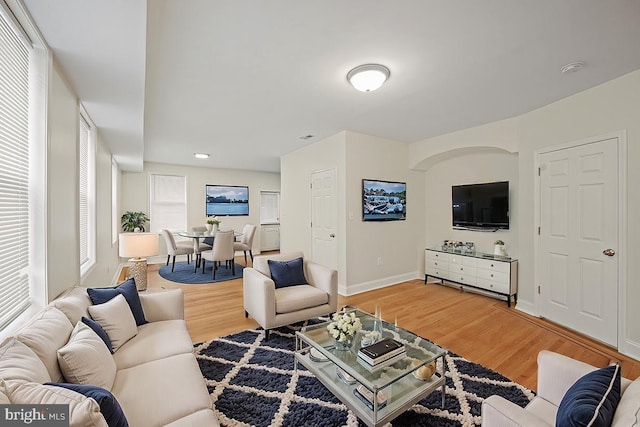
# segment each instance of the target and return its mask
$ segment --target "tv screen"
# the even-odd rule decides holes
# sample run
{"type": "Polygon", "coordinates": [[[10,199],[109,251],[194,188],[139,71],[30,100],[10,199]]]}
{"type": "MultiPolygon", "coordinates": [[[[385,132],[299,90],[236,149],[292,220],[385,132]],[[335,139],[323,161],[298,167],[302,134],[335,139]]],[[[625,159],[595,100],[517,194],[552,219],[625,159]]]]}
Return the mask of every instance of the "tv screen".
{"type": "Polygon", "coordinates": [[[374,180],[362,179],[362,187],[363,221],[381,221],[402,220],[406,220],[406,183],[402,182],[397,182],[374,180]]]}
{"type": "Polygon", "coordinates": [[[453,186],[452,189],[452,214],[454,227],[475,228],[509,229],[509,181],[453,186]]]}
{"type": "Polygon", "coordinates": [[[206,185],[206,216],[216,215],[221,216],[240,215],[249,215],[249,190],[247,186],[234,186],[212,185],[206,185]]]}

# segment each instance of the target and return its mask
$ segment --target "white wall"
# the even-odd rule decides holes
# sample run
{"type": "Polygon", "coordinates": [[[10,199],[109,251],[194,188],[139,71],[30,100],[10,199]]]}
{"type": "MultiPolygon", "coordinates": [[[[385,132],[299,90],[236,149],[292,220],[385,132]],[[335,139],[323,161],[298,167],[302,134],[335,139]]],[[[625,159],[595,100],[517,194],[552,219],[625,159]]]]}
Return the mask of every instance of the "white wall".
{"type": "MultiPolygon", "coordinates": [[[[77,97],[57,66],[53,66],[49,87],[48,112],[47,195],[48,209],[46,245],[47,243],[47,275],[48,297],[50,301],[68,287],[80,285],[79,247],[78,152],[79,108],[77,97]]],[[[95,287],[110,286],[118,264],[115,248],[111,244],[110,206],[111,202],[111,155],[98,137],[96,165],[97,171],[97,264],[85,275],[82,285],[95,287]]]]}
{"type": "Polygon", "coordinates": [[[384,139],[352,132],[346,132],[346,209],[338,213],[346,219],[346,263],[348,270],[346,288],[342,291],[348,295],[416,278],[419,274],[418,270],[419,260],[424,258],[424,234],[425,230],[424,211],[425,197],[424,172],[408,169],[407,163],[409,147],[406,143],[384,139]],[[407,218],[403,221],[364,222],[362,218],[362,179],[376,179],[403,182],[407,182],[407,218]]]}
{"type": "Polygon", "coordinates": [[[463,155],[439,162],[428,170],[425,177],[427,194],[425,211],[426,231],[426,246],[440,245],[445,239],[465,242],[469,241],[474,242],[477,251],[493,253],[495,239],[502,239],[505,243],[509,256],[517,258],[518,254],[519,215],[518,210],[518,155],[504,152],[499,153],[491,152],[478,152],[474,154],[463,155]],[[510,189],[510,230],[499,230],[495,232],[454,230],[452,226],[451,187],[457,185],[491,182],[496,181],[509,181],[510,189]]]}
{"type": "MultiPolygon", "coordinates": [[[[640,193],[637,189],[640,181],[640,129],[640,70],[515,118],[482,126],[419,142],[413,144],[411,153],[431,153],[442,164],[426,158],[410,159],[413,164],[430,166],[427,178],[427,204],[432,195],[442,198],[445,191],[437,183],[448,189],[452,180],[437,176],[436,172],[444,173],[448,166],[469,165],[474,158],[483,159],[478,153],[469,159],[463,157],[447,155],[442,141],[459,141],[451,146],[459,150],[475,149],[473,142],[475,138],[489,142],[485,146],[491,146],[492,131],[497,142],[493,147],[504,148],[509,138],[516,137],[516,144],[511,145],[518,151],[518,189],[512,188],[511,195],[517,198],[517,211],[511,203],[513,214],[510,221],[517,223],[506,240],[516,240],[519,266],[518,308],[537,314],[536,286],[534,275],[534,259],[535,227],[534,206],[536,170],[535,153],[541,149],[593,137],[624,131],[627,138],[627,247],[617,248],[622,260],[627,259],[625,271],[627,280],[621,284],[627,300],[621,308],[625,315],[624,322],[620,326],[623,336],[618,348],[622,352],[640,359],[640,312],[635,308],[640,300],[640,264],[634,261],[640,259],[640,247],[634,243],[640,241],[640,223],[634,219],[640,217],[640,193]],[[424,145],[435,144],[439,146],[438,151],[424,145]],[[430,178],[439,180],[433,184],[430,178]]],[[[429,224],[426,239],[428,244],[445,237],[437,231],[429,224]]],[[[428,206],[427,222],[433,220],[428,206]]],[[[490,176],[489,170],[483,170],[482,175],[490,176]]],[[[509,161],[509,171],[514,166],[509,161]]]]}
{"type": "MultiPolygon", "coordinates": [[[[198,226],[204,226],[206,221],[205,206],[205,186],[209,184],[230,185],[240,185],[249,187],[249,216],[221,216],[221,229],[233,229],[239,231],[247,223],[259,225],[260,213],[260,191],[280,191],[280,174],[275,173],[241,170],[208,168],[145,162],[143,172],[122,172],[122,194],[120,215],[127,211],[142,211],[149,214],[149,182],[151,173],[187,176],[187,227],[198,226]]],[[[253,242],[254,254],[259,253],[260,243],[260,228],[257,229],[253,242]]],[[[166,260],[166,247],[160,239],[160,254],[154,261],[166,260]]]]}

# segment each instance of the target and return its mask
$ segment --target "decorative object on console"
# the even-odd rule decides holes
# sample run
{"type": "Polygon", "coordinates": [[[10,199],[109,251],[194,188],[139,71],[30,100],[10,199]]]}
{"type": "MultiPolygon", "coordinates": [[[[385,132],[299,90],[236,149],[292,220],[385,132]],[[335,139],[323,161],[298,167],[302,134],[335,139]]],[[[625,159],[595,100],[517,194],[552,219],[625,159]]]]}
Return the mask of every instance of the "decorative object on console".
{"type": "Polygon", "coordinates": [[[500,256],[506,256],[506,253],[505,244],[503,240],[496,240],[494,243],[494,254],[500,256]]]}
{"type": "Polygon", "coordinates": [[[153,233],[119,233],[119,257],[129,258],[128,263],[128,278],[134,278],[138,290],[142,291],[147,289],[147,260],[145,257],[158,255],[158,235],[153,233]]]}

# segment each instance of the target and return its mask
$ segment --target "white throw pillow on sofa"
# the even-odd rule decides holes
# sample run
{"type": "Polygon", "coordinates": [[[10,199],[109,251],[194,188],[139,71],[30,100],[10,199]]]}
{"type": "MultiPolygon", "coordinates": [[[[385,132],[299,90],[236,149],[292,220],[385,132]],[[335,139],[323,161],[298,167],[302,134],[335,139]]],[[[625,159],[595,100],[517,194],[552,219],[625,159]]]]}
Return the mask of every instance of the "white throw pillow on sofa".
{"type": "Polygon", "coordinates": [[[620,399],[613,419],[612,426],[636,427],[640,426],[640,378],[638,378],[627,387],[620,399]]]}
{"type": "Polygon", "coordinates": [[[12,404],[64,404],[69,405],[69,426],[104,427],[108,427],[101,413],[99,405],[94,399],[88,398],[74,391],[59,387],[15,380],[5,381],[0,381],[0,386],[2,393],[6,394],[12,404]]]}
{"type": "Polygon", "coordinates": [[[7,380],[12,379],[45,383],[52,380],[45,365],[35,353],[26,345],[18,340],[14,337],[10,337],[0,345],[0,378],[7,380]]]}
{"type": "Polygon", "coordinates": [[[91,328],[82,322],[78,322],[67,344],[58,350],[57,355],[60,368],[67,382],[78,384],[88,384],[98,386],[110,390],[115,379],[116,371],[115,361],[102,340],[91,328]]]}
{"type": "Polygon", "coordinates": [[[92,318],[101,325],[109,337],[114,352],[130,339],[137,335],[138,332],[135,319],[125,298],[121,294],[102,304],[94,305],[89,307],[89,312],[92,318]]]}

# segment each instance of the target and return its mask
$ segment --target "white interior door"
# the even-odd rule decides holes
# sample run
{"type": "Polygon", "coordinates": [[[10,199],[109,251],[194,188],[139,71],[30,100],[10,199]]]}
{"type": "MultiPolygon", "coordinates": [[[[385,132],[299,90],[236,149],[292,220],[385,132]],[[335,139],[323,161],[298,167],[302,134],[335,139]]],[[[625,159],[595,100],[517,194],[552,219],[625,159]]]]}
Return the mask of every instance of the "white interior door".
{"type": "Polygon", "coordinates": [[[312,257],[313,261],[331,268],[337,270],[337,215],[336,178],[334,169],[331,169],[312,173],[311,178],[312,212],[312,257]]]}
{"type": "Polygon", "coordinates": [[[540,311],[542,316],[611,345],[617,346],[618,292],[618,257],[614,254],[618,249],[618,139],[614,138],[545,153],[540,156],[540,272],[540,311]]]}

